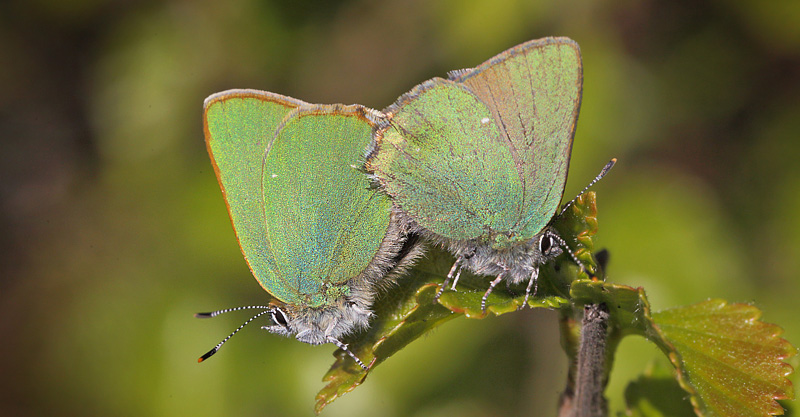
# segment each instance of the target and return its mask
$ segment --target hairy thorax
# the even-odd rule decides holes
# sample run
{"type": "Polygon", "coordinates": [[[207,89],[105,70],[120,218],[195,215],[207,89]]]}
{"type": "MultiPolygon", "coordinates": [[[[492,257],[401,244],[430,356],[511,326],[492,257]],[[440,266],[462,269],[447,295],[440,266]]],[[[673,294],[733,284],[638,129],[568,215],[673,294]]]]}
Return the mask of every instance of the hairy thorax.
{"type": "Polygon", "coordinates": [[[293,335],[297,340],[314,345],[332,342],[330,338],[337,339],[354,331],[360,330],[368,326],[371,314],[367,306],[347,301],[343,296],[340,302],[321,308],[304,307],[296,308],[285,306],[288,321],[286,327],[278,324],[266,327],[269,331],[287,336],[293,335]]]}
{"type": "Polygon", "coordinates": [[[553,233],[545,229],[531,239],[521,240],[501,240],[499,245],[491,243],[498,243],[498,239],[493,239],[489,242],[484,239],[476,239],[465,241],[448,241],[444,243],[455,256],[461,258],[461,265],[475,273],[482,275],[499,275],[505,272],[507,281],[511,284],[517,284],[530,279],[535,270],[550,260],[561,254],[561,250],[556,246],[549,248],[546,252],[542,252],[540,244],[542,236],[548,233],[553,233]]]}

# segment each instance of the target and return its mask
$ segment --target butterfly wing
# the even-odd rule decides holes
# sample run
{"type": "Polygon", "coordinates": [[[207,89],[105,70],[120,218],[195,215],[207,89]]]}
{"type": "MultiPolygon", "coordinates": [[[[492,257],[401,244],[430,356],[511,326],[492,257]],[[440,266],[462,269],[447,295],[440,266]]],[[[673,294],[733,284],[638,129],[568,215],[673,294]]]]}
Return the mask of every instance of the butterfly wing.
{"type": "Polygon", "coordinates": [[[303,304],[312,307],[324,306],[348,292],[345,283],[362,273],[376,255],[389,227],[391,201],[372,186],[362,170],[364,149],[371,143],[374,116],[362,106],[304,106],[288,115],[276,134],[274,142],[264,158],[263,173],[264,218],[270,245],[279,275],[269,284],[300,298],[303,304]]]}
{"type": "Polygon", "coordinates": [[[519,169],[524,203],[515,228],[523,235],[532,236],[544,228],[558,209],[566,182],[572,145],[580,106],[582,89],[582,66],[579,46],[569,38],[546,38],[523,43],[500,54],[471,71],[455,75],[454,81],[464,85],[489,107],[495,121],[510,145],[519,169]]]}
{"type": "Polygon", "coordinates": [[[501,141],[501,132],[491,120],[491,112],[477,97],[462,86],[449,80],[436,78],[422,84],[403,96],[386,111],[392,120],[377,131],[375,147],[368,159],[367,167],[380,181],[384,189],[400,207],[423,227],[437,234],[451,239],[464,240],[481,236],[489,230],[507,230],[511,225],[507,220],[511,214],[519,212],[522,200],[514,192],[522,187],[508,146],[501,141]]]}
{"type": "Polygon", "coordinates": [[[277,127],[290,111],[307,103],[287,97],[267,92],[252,90],[229,90],[209,96],[204,102],[204,130],[207,148],[228,208],[229,214],[243,254],[253,274],[265,289],[283,301],[287,301],[284,294],[273,293],[268,281],[276,272],[275,259],[269,249],[269,240],[263,215],[264,203],[261,186],[263,155],[273,138],[277,127]]]}
{"type": "Polygon", "coordinates": [[[472,239],[497,233],[513,233],[527,239],[540,232],[553,216],[562,197],[579,105],[582,77],[578,45],[566,38],[549,38],[522,44],[500,54],[474,69],[461,70],[451,73],[452,81],[436,78],[419,85],[385,110],[391,122],[380,128],[367,165],[398,205],[423,227],[446,238],[457,240],[472,239]]]}
{"type": "Polygon", "coordinates": [[[374,255],[388,227],[390,202],[383,196],[376,197],[365,176],[352,167],[360,166],[364,148],[370,143],[373,122],[361,106],[317,106],[277,94],[252,90],[231,90],[210,96],[205,102],[204,125],[207,145],[241,249],[257,281],[273,296],[286,303],[308,305],[323,303],[320,292],[333,296],[336,290],[328,288],[327,283],[340,283],[359,274],[374,255]]]}

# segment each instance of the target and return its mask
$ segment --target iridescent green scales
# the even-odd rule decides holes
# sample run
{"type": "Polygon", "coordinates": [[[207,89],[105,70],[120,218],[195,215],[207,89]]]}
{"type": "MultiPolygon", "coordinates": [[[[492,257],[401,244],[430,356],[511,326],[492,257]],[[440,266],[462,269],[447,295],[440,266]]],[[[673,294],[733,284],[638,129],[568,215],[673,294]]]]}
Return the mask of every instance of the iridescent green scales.
{"type": "Polygon", "coordinates": [[[230,90],[210,96],[205,103],[204,126],[208,149],[243,253],[256,279],[277,301],[268,308],[274,323],[266,329],[312,344],[333,343],[343,347],[339,339],[345,334],[368,325],[371,304],[377,287],[387,276],[412,260],[416,252],[403,247],[406,237],[397,227],[389,198],[374,188],[363,171],[364,149],[370,144],[379,112],[356,105],[314,105],[272,93],[252,90],[230,90]]]}
{"type": "Polygon", "coordinates": [[[505,51],[475,68],[452,72],[449,79],[434,78],[417,86],[384,111],[389,119],[380,123],[367,164],[368,169],[405,215],[404,222],[435,241],[444,243],[458,258],[449,278],[462,266],[477,273],[498,275],[486,295],[503,278],[515,283],[529,279],[529,291],[538,273],[538,266],[567,249],[566,243],[546,227],[558,211],[566,181],[572,143],[581,100],[582,70],[578,44],[566,38],[546,38],[525,43],[505,51]]]}

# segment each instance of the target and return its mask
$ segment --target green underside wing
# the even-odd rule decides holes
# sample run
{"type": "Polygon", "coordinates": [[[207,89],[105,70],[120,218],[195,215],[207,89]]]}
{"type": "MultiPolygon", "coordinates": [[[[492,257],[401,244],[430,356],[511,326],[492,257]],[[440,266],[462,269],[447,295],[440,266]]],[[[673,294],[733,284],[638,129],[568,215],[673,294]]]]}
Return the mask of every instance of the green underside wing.
{"type": "Polygon", "coordinates": [[[543,230],[554,216],[562,198],[581,98],[582,73],[579,49],[575,42],[566,38],[547,38],[521,44],[498,55],[474,69],[457,71],[448,79],[434,78],[416,87],[384,111],[390,120],[379,129],[367,165],[399,207],[421,227],[447,239],[458,241],[480,238],[491,238],[499,234],[528,240],[543,230]]]}
{"type": "Polygon", "coordinates": [[[313,308],[329,305],[333,300],[348,295],[350,289],[346,284],[365,270],[377,253],[389,227],[391,203],[387,197],[375,191],[360,168],[363,163],[363,151],[371,142],[375,116],[362,106],[312,105],[276,94],[251,90],[232,90],[209,97],[206,101],[204,121],[208,147],[242,251],[254,275],[263,288],[283,303],[313,308]]]}

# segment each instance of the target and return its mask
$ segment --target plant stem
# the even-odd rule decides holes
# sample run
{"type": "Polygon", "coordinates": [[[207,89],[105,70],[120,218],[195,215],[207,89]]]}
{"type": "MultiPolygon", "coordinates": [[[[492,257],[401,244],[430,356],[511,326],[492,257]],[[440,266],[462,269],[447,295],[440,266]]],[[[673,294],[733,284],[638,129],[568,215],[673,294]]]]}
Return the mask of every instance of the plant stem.
{"type": "Polygon", "coordinates": [[[561,398],[559,417],[605,417],[607,413],[607,405],[603,394],[607,380],[606,363],[609,312],[605,304],[589,304],[584,307],[584,314],[580,339],[580,346],[577,353],[577,365],[570,368],[567,386],[561,398]]]}
{"type": "Polygon", "coordinates": [[[578,355],[577,375],[575,399],[576,409],[576,417],[599,417],[607,415],[606,403],[603,393],[605,386],[605,366],[607,334],[609,316],[606,304],[589,304],[584,307],[584,316],[581,337],[581,343],[578,355]]]}

